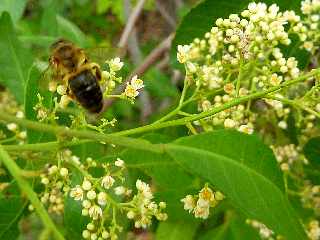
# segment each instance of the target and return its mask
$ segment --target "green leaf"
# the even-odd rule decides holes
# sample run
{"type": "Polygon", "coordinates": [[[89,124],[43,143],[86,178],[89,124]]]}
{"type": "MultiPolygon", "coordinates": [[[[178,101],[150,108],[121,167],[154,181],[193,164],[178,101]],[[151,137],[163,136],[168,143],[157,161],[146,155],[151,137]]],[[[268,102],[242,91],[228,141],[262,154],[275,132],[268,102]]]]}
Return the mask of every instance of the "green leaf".
{"type": "MultiPolygon", "coordinates": [[[[226,1],[214,0],[206,0],[201,2],[193,8],[191,9],[189,13],[185,16],[177,29],[172,45],[170,53],[172,65],[177,68],[182,68],[182,65],[178,63],[176,59],[177,47],[178,45],[182,45],[189,44],[196,38],[203,38],[206,32],[210,31],[211,27],[214,25],[217,18],[227,18],[231,14],[235,13],[239,13],[248,6],[248,4],[253,0],[230,0],[226,1]]],[[[283,0],[279,1],[276,1],[276,3],[282,10],[286,10],[290,9],[295,10],[299,10],[301,1],[299,0],[283,0]]],[[[262,1],[269,5],[275,3],[275,1],[271,0],[262,1]]],[[[295,48],[296,52],[300,49],[295,48]]]]}
{"type": "Polygon", "coordinates": [[[19,235],[18,223],[26,206],[26,204],[21,196],[17,186],[11,183],[9,187],[0,193],[0,213],[1,211],[0,218],[0,239],[5,239],[12,240],[16,239],[19,235]]]}
{"type": "Polygon", "coordinates": [[[318,169],[320,169],[320,137],[314,137],[316,138],[311,138],[305,145],[303,149],[303,151],[310,164],[314,167],[318,169]]]}
{"type": "Polygon", "coordinates": [[[226,219],[223,224],[219,225],[219,226],[212,229],[211,229],[202,235],[200,235],[199,240],[241,240],[246,239],[255,240],[259,240],[260,238],[257,231],[252,227],[245,223],[245,219],[237,214],[232,212],[231,212],[230,216],[228,216],[229,212],[227,212],[226,215],[226,219]]]}
{"type": "Polygon", "coordinates": [[[79,27],[70,21],[65,18],[61,16],[57,15],[56,18],[57,18],[58,28],[58,34],[59,36],[67,39],[77,44],[82,47],[86,47],[87,46],[87,42],[85,34],[81,31],[79,27]]]}
{"type": "Polygon", "coordinates": [[[195,234],[198,227],[199,223],[198,223],[194,221],[186,221],[182,220],[178,222],[167,221],[165,222],[161,222],[158,227],[156,233],[156,240],[186,240],[190,240],[194,239],[195,234]]]}
{"type": "Polygon", "coordinates": [[[28,49],[23,48],[20,42],[17,38],[10,16],[7,12],[4,12],[0,19],[0,69],[1,67],[0,76],[0,83],[9,88],[9,89],[14,95],[19,103],[22,104],[24,97],[24,87],[28,77],[28,72],[32,62],[32,58],[30,53],[28,49]]]}
{"type": "Polygon", "coordinates": [[[97,3],[97,12],[98,14],[102,14],[106,12],[112,5],[112,1],[106,0],[98,0],[97,3]]]}
{"type": "Polygon", "coordinates": [[[7,12],[11,15],[13,22],[15,23],[22,17],[27,1],[28,0],[1,0],[0,9],[0,15],[4,12],[6,11],[7,12]]]}
{"type": "Polygon", "coordinates": [[[167,151],[171,157],[191,172],[204,178],[217,188],[224,193],[232,205],[243,212],[248,217],[262,222],[277,233],[291,240],[297,240],[306,239],[305,233],[293,209],[283,191],[283,184],[281,180],[281,174],[271,150],[266,146],[256,137],[243,134],[233,131],[228,131],[223,130],[182,138],[172,144],[167,145],[167,151]]]}
{"type": "MultiPolygon", "coordinates": [[[[30,70],[28,80],[26,85],[25,94],[25,115],[27,119],[37,121],[37,113],[34,109],[34,106],[38,103],[38,99],[37,94],[39,93],[44,98],[43,103],[46,108],[51,108],[52,104],[52,94],[48,91],[41,91],[39,87],[41,79],[43,75],[43,71],[40,71],[37,66],[34,65],[30,70]]],[[[54,135],[40,131],[33,130],[31,129],[27,129],[27,135],[28,143],[36,143],[55,139],[54,135]]]]}
{"type": "Polygon", "coordinates": [[[41,19],[41,33],[46,35],[49,36],[57,36],[58,31],[57,14],[58,8],[61,3],[59,1],[51,0],[47,2],[46,3],[44,7],[41,19]]]}

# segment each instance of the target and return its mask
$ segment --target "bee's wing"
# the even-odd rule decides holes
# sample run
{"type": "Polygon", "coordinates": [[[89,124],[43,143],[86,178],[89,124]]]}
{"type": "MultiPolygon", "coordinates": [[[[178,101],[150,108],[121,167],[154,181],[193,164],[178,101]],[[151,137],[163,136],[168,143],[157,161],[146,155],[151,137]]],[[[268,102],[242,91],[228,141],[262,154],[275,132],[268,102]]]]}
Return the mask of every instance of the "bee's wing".
{"type": "Polygon", "coordinates": [[[41,91],[48,91],[49,89],[49,85],[50,81],[55,80],[54,77],[53,71],[51,66],[50,65],[50,64],[43,62],[40,62],[36,63],[36,65],[37,69],[38,68],[41,73],[41,75],[39,81],[39,87],[41,91]]]}
{"type": "Polygon", "coordinates": [[[96,47],[88,48],[84,49],[85,53],[88,57],[90,62],[95,62],[101,66],[103,66],[107,60],[109,60],[116,57],[120,57],[120,58],[124,55],[123,52],[124,52],[123,49],[111,47],[112,46],[102,46],[100,47],[96,47]]]}

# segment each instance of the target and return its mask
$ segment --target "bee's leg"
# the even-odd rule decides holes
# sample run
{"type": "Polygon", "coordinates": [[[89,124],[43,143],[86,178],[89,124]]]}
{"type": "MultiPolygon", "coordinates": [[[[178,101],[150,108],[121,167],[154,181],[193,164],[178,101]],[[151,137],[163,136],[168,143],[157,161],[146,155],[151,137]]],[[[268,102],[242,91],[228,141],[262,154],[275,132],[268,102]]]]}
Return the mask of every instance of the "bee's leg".
{"type": "Polygon", "coordinates": [[[75,100],[75,97],[70,88],[68,84],[66,91],[66,93],[71,99],[75,100]]]}
{"type": "Polygon", "coordinates": [[[98,80],[99,81],[101,81],[102,77],[102,73],[99,65],[95,63],[90,63],[90,67],[92,72],[96,77],[98,80]]]}

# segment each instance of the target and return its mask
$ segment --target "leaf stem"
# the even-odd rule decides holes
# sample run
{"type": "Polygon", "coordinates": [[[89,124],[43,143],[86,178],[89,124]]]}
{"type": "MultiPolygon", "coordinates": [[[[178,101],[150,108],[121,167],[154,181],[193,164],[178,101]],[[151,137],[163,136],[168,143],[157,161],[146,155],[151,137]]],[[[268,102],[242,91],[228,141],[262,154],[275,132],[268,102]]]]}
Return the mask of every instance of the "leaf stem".
{"type": "Polygon", "coordinates": [[[22,191],[24,192],[40,217],[45,226],[52,231],[55,236],[56,239],[60,240],[64,240],[63,236],[58,230],[52,221],[36,194],[32,189],[27,181],[23,178],[21,174],[21,170],[16,163],[12,160],[8,154],[3,148],[0,144],[0,159],[17,182],[22,191]]]}

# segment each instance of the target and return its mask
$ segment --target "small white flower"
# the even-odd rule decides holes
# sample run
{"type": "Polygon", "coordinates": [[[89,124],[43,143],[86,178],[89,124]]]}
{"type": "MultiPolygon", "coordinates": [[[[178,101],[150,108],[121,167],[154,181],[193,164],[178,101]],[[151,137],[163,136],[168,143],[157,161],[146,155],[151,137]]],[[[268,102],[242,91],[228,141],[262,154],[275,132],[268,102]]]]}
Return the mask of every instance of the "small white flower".
{"type": "Polygon", "coordinates": [[[89,209],[91,206],[91,202],[88,200],[84,200],[82,203],[82,205],[84,208],[89,209]]]}
{"type": "Polygon", "coordinates": [[[84,195],[82,188],[81,189],[80,185],[76,185],[75,187],[71,189],[70,193],[70,197],[74,198],[77,202],[78,201],[83,199],[83,193],[84,195]]]}
{"type": "Polygon", "coordinates": [[[80,165],[80,158],[74,155],[72,156],[71,157],[71,161],[78,165],[80,165]]]}
{"type": "Polygon", "coordinates": [[[125,187],[121,186],[117,186],[119,187],[114,188],[115,194],[118,195],[123,195],[124,194],[126,190],[125,187]]]}
{"type": "Polygon", "coordinates": [[[117,158],[117,160],[115,162],[115,166],[120,167],[124,167],[124,161],[119,158],[117,158]]]}
{"type": "Polygon", "coordinates": [[[249,125],[241,125],[238,130],[241,132],[248,134],[252,134],[253,132],[253,128],[248,126],[249,125]]]}
{"type": "Polygon", "coordinates": [[[84,230],[82,233],[82,237],[85,239],[89,239],[90,237],[90,232],[88,230],[84,230]]]}
{"type": "Polygon", "coordinates": [[[62,177],[66,177],[68,174],[68,169],[66,168],[61,168],[60,170],[60,174],[62,177]]]}
{"type": "Polygon", "coordinates": [[[49,179],[47,177],[44,177],[41,179],[41,183],[45,185],[49,184],[49,179]]]}
{"type": "Polygon", "coordinates": [[[102,210],[99,206],[95,205],[92,205],[94,206],[90,207],[89,211],[89,215],[93,220],[97,220],[98,218],[102,217],[102,210]]]}
{"type": "Polygon", "coordinates": [[[199,198],[196,205],[197,205],[198,208],[208,208],[210,207],[210,203],[209,201],[202,198],[199,198]]]}
{"type": "Polygon", "coordinates": [[[121,68],[122,68],[124,64],[118,56],[117,58],[115,58],[109,61],[109,64],[110,70],[115,72],[121,70],[121,68]]]}
{"type": "Polygon", "coordinates": [[[198,206],[194,208],[194,214],[196,218],[198,218],[207,219],[209,215],[209,207],[200,207],[198,206]]]}
{"type": "Polygon", "coordinates": [[[87,229],[91,231],[94,230],[95,227],[93,223],[88,223],[87,225],[87,229]]]}
{"type": "Polygon", "coordinates": [[[140,78],[139,80],[136,74],[131,80],[131,82],[130,82],[132,86],[135,90],[138,90],[144,87],[143,82],[140,78]]]}
{"type": "Polygon", "coordinates": [[[12,131],[16,131],[17,129],[17,124],[14,123],[10,123],[6,125],[8,130],[12,131]]]}
{"type": "Polygon", "coordinates": [[[101,182],[101,186],[105,188],[106,189],[108,189],[112,187],[115,181],[113,177],[109,175],[108,175],[104,177],[103,178],[101,182]]]}
{"type": "Polygon", "coordinates": [[[57,88],[57,93],[60,95],[66,95],[67,87],[64,85],[59,85],[57,88]]]}
{"type": "Polygon", "coordinates": [[[24,118],[24,113],[21,111],[17,111],[16,116],[16,117],[21,119],[24,118]]]}
{"type": "Polygon", "coordinates": [[[177,58],[180,63],[184,63],[188,60],[189,56],[188,55],[191,48],[191,46],[187,45],[181,46],[183,45],[178,45],[178,47],[177,58]]]}
{"type": "Polygon", "coordinates": [[[51,175],[57,172],[58,171],[58,167],[56,165],[52,165],[54,166],[51,166],[48,170],[49,175],[51,175]]]}
{"type": "Polygon", "coordinates": [[[280,121],[278,124],[279,127],[283,129],[287,129],[287,123],[284,121],[280,121]]]}
{"type": "Polygon", "coordinates": [[[190,212],[193,210],[196,204],[195,205],[195,200],[192,195],[187,195],[185,198],[181,199],[181,202],[185,203],[184,204],[184,210],[186,210],[190,212]]]}
{"type": "Polygon", "coordinates": [[[210,188],[206,186],[207,187],[202,188],[199,193],[199,199],[202,199],[206,201],[210,202],[214,201],[214,194],[211,188],[210,188]]]}
{"type": "Polygon", "coordinates": [[[87,192],[87,198],[90,200],[92,200],[96,198],[96,192],[93,190],[91,190],[87,192]]]}
{"type": "Polygon", "coordinates": [[[109,238],[110,234],[106,231],[103,231],[101,235],[102,238],[105,239],[109,238]]]}
{"type": "Polygon", "coordinates": [[[82,184],[82,188],[86,191],[90,190],[92,186],[91,182],[85,179],[84,180],[82,184]]]}
{"type": "Polygon", "coordinates": [[[104,192],[100,192],[98,195],[98,199],[97,197],[98,201],[97,199],[99,205],[103,206],[106,205],[107,201],[107,194],[104,192]]]}
{"type": "Polygon", "coordinates": [[[70,102],[71,100],[68,95],[62,95],[59,103],[60,107],[63,108],[67,107],[67,106],[70,102]]]}
{"type": "Polygon", "coordinates": [[[139,95],[139,93],[131,84],[127,84],[126,89],[125,87],[124,95],[128,97],[129,98],[134,98],[139,95]]]}
{"type": "Polygon", "coordinates": [[[22,139],[26,139],[27,135],[27,132],[25,131],[21,131],[23,132],[18,133],[18,137],[22,139]]]}
{"type": "Polygon", "coordinates": [[[129,219],[133,219],[135,217],[135,213],[131,210],[129,212],[128,210],[127,217],[129,219]]]}
{"type": "Polygon", "coordinates": [[[229,118],[225,119],[224,124],[225,128],[234,128],[236,126],[236,122],[232,119],[229,118]]]}

